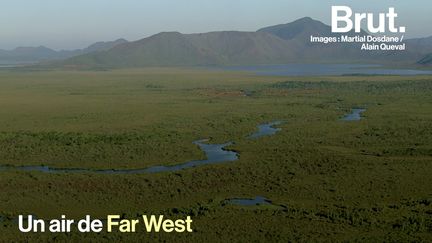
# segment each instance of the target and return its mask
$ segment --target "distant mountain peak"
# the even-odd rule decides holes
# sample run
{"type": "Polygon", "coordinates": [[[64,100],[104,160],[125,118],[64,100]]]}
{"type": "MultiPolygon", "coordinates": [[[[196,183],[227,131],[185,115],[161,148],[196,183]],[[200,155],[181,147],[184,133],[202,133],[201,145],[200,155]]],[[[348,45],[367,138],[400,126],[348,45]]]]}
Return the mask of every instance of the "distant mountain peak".
{"type": "Polygon", "coordinates": [[[305,17],[298,19],[292,22],[292,23],[297,22],[305,22],[318,21],[316,20],[315,20],[310,17],[305,17]]]}
{"type": "Polygon", "coordinates": [[[105,51],[110,49],[118,45],[125,43],[129,42],[128,41],[122,38],[121,38],[114,41],[103,42],[98,42],[93,44],[82,50],[82,52],[87,53],[97,51],[105,51]]]}
{"type": "Polygon", "coordinates": [[[123,38],[120,38],[114,41],[115,42],[129,42],[127,40],[123,38]]]}
{"type": "Polygon", "coordinates": [[[153,36],[153,37],[158,36],[180,36],[183,34],[177,31],[165,31],[163,32],[158,33],[154,35],[153,36]]]}
{"type": "Polygon", "coordinates": [[[304,17],[289,23],[272,26],[264,28],[258,30],[258,32],[265,32],[273,34],[283,39],[288,40],[295,39],[293,38],[299,37],[303,38],[312,34],[331,35],[331,28],[323,23],[319,21],[313,19],[309,17],[304,17]]]}
{"type": "Polygon", "coordinates": [[[83,49],[73,50],[64,50],[56,51],[51,49],[44,46],[30,47],[22,46],[24,47],[18,47],[12,50],[7,51],[5,50],[0,50],[0,63],[31,63],[45,61],[60,60],[92,52],[106,51],[118,45],[123,44],[129,42],[126,40],[121,38],[114,41],[102,42],[98,42],[93,44],[88,47],[83,49]]]}
{"type": "MultiPolygon", "coordinates": [[[[58,62],[49,64],[72,67],[131,67],[164,66],[231,65],[278,64],[295,63],[313,63],[322,61],[331,62],[392,62],[419,63],[430,65],[432,49],[432,37],[406,40],[406,44],[410,46],[410,51],[385,56],[380,53],[362,52],[358,44],[334,43],[328,45],[310,42],[310,36],[337,36],[341,34],[331,33],[331,27],[310,17],[303,17],[292,22],[263,28],[255,32],[233,31],[217,31],[205,33],[185,34],[175,31],[163,32],[135,41],[129,42],[122,38],[112,41],[95,43],[84,49],[69,51],[55,51],[42,46],[38,47],[21,47],[11,51],[0,51],[0,62],[39,61],[63,60],[58,62]]],[[[345,35],[366,35],[366,32],[358,33],[350,32],[345,35]]]]}
{"type": "MultiPolygon", "coordinates": [[[[327,25],[320,21],[314,19],[310,17],[304,17],[289,23],[272,26],[264,28],[258,30],[258,32],[266,32],[277,36],[283,39],[287,40],[291,40],[295,39],[299,40],[304,41],[308,40],[311,35],[318,36],[340,36],[340,33],[332,33],[331,26],[327,25]]],[[[363,29],[361,33],[355,33],[352,31],[345,34],[351,36],[359,34],[363,35],[367,34],[363,29]]]]}

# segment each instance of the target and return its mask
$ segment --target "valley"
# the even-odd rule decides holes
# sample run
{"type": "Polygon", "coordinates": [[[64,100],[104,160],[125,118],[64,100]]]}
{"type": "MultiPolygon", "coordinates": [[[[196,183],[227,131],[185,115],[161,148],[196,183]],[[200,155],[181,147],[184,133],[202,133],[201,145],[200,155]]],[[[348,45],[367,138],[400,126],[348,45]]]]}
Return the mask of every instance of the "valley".
{"type": "Polygon", "coordinates": [[[155,166],[173,166],[189,161],[208,159],[208,155],[191,142],[207,137],[212,145],[233,141],[225,148],[238,154],[238,160],[231,163],[217,163],[180,170],[155,173],[47,173],[38,171],[10,170],[0,171],[0,211],[1,241],[60,241],[65,240],[82,241],[91,235],[103,241],[136,241],[149,238],[158,241],[202,241],[213,238],[228,241],[236,239],[285,242],[298,240],[319,241],[323,236],[332,241],[356,240],[363,241],[431,241],[432,201],[430,190],[432,167],[431,99],[432,79],[430,75],[397,76],[392,75],[308,76],[267,76],[245,71],[230,71],[196,68],[138,68],[103,71],[67,71],[63,70],[35,71],[0,70],[0,165],[19,166],[28,165],[99,170],[117,168],[125,170],[155,166]],[[18,214],[35,215],[39,218],[57,218],[64,214],[69,218],[77,219],[89,214],[94,218],[102,218],[108,215],[119,215],[123,218],[137,218],[141,215],[162,214],[169,218],[184,218],[191,216],[194,232],[189,234],[147,233],[140,230],[132,234],[108,233],[18,234],[17,220],[18,214]],[[354,119],[349,122],[342,119],[353,111],[354,119]],[[261,136],[263,131],[271,135],[261,136]]]}

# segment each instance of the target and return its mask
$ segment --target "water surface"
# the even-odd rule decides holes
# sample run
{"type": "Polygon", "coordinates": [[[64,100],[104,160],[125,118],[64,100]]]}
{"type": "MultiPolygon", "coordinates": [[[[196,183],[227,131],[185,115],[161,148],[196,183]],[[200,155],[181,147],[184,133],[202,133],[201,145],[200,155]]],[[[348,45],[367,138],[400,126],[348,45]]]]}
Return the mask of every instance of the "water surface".
{"type": "Polygon", "coordinates": [[[258,131],[250,135],[249,138],[254,139],[259,138],[263,136],[268,136],[273,135],[278,132],[281,131],[281,128],[277,128],[273,127],[282,124],[282,121],[275,121],[273,122],[267,123],[258,125],[258,131]]]}
{"type": "MultiPolygon", "coordinates": [[[[194,160],[179,164],[170,166],[155,166],[146,168],[134,169],[103,169],[73,168],[58,168],[47,166],[20,166],[0,165],[0,171],[34,171],[48,173],[87,173],[110,174],[138,174],[149,173],[172,172],[204,165],[235,161],[238,160],[238,152],[227,150],[226,147],[232,145],[234,142],[230,142],[222,144],[208,144],[208,139],[203,139],[193,142],[196,145],[205,153],[206,159],[200,160],[194,160]]],[[[258,131],[250,136],[250,138],[256,138],[267,135],[272,135],[281,130],[280,128],[274,128],[273,126],[282,123],[280,122],[272,122],[265,124],[260,124],[258,127],[258,131]]]]}
{"type": "Polygon", "coordinates": [[[359,108],[353,108],[351,112],[351,113],[348,114],[344,116],[341,120],[346,121],[356,121],[361,120],[361,113],[365,112],[366,110],[367,109],[359,108]]]}
{"type": "Polygon", "coordinates": [[[256,197],[252,199],[242,198],[236,198],[225,200],[230,204],[243,206],[247,206],[266,205],[271,205],[272,203],[271,201],[263,197],[259,196],[256,197]]]}
{"type": "Polygon", "coordinates": [[[224,148],[232,144],[231,142],[224,144],[209,144],[203,143],[208,140],[198,140],[193,143],[197,145],[205,152],[207,159],[203,160],[195,160],[186,162],[181,164],[170,166],[156,166],[140,169],[108,169],[102,170],[79,168],[55,168],[47,166],[0,166],[0,170],[12,170],[31,171],[35,171],[49,173],[88,173],[111,174],[136,174],[147,173],[170,172],[195,167],[201,165],[212,164],[224,162],[234,161],[238,159],[238,154],[235,152],[227,150],[224,148]]]}
{"type": "Polygon", "coordinates": [[[285,64],[283,65],[268,65],[246,66],[240,66],[224,67],[223,70],[234,71],[243,71],[252,72],[258,75],[269,76],[310,76],[333,75],[339,76],[340,75],[421,75],[432,74],[432,70],[401,69],[395,69],[385,68],[380,65],[362,64],[285,64]]]}

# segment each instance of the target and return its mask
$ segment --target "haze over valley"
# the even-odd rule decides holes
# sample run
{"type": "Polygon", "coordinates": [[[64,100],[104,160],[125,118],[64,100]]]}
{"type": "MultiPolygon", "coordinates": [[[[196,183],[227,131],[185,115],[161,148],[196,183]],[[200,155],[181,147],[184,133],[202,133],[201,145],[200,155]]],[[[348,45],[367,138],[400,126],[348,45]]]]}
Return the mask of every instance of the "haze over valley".
{"type": "MultiPolygon", "coordinates": [[[[104,42],[99,42],[82,49],[56,51],[43,46],[37,47],[19,47],[13,50],[0,50],[0,64],[18,64],[41,63],[52,66],[87,68],[101,67],[114,68],[137,67],[172,66],[201,66],[214,65],[219,66],[300,63],[392,63],[400,65],[430,65],[432,52],[432,37],[409,39],[405,40],[407,51],[360,51],[360,43],[335,43],[323,44],[310,42],[310,36],[336,36],[331,31],[331,27],[309,17],[305,17],[290,23],[267,27],[260,29],[255,32],[233,31],[226,31],[192,34],[184,34],[177,32],[164,32],[135,41],[128,41],[124,39],[104,42]]],[[[358,35],[354,33],[348,33],[349,36],[358,35]]],[[[364,31],[359,35],[368,35],[364,31]]]]}

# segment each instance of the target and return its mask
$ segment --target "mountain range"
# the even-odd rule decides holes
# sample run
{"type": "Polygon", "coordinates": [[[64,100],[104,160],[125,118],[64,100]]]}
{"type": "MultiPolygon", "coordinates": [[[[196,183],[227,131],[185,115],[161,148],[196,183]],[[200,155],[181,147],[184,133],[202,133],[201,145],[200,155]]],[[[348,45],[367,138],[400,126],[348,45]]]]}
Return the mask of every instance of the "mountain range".
{"type": "Polygon", "coordinates": [[[117,39],[119,40],[104,42],[98,42],[91,45],[84,49],[55,51],[55,50],[42,46],[36,47],[18,47],[12,50],[0,50],[0,64],[20,64],[41,62],[46,61],[59,60],[66,59],[71,57],[93,52],[105,51],[110,49],[117,45],[122,44],[128,42],[124,39],[117,39]]]}
{"type": "MultiPolygon", "coordinates": [[[[38,54],[41,60],[56,60],[49,65],[77,68],[105,67],[110,68],[160,66],[192,66],[215,65],[245,65],[268,64],[303,63],[379,63],[405,65],[430,65],[432,53],[432,37],[411,39],[406,39],[407,51],[361,51],[359,43],[334,43],[326,44],[310,42],[310,36],[337,36],[331,32],[331,27],[319,21],[306,17],[290,23],[262,28],[255,32],[226,31],[192,34],[183,34],[176,32],[164,32],[132,42],[121,39],[116,41],[98,43],[81,50],[56,52],[42,47],[36,48],[32,51],[38,54]]],[[[357,34],[351,32],[345,35],[353,36],[357,34]]],[[[15,52],[26,52],[17,48],[15,52]]],[[[360,35],[368,35],[364,30],[360,35]]],[[[0,51],[0,61],[2,55],[0,51]]]]}

